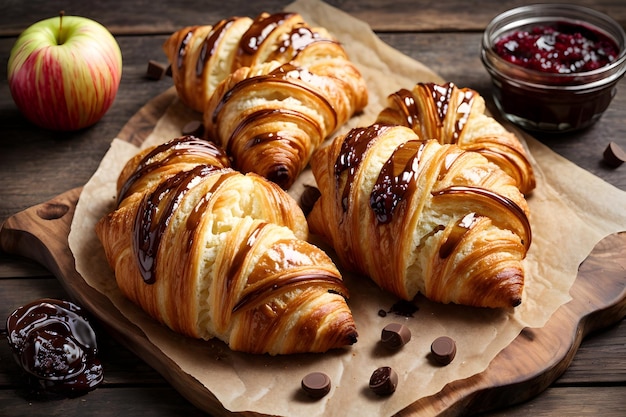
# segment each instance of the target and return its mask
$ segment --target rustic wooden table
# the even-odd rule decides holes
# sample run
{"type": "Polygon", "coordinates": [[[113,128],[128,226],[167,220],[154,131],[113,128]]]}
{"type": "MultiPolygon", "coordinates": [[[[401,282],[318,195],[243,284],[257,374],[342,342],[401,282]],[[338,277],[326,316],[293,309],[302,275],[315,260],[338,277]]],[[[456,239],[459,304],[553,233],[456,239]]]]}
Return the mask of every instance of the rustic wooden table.
{"type": "MultiPolygon", "coordinates": [[[[85,183],[93,173],[113,138],[132,116],[148,101],[171,86],[171,78],[153,82],[145,77],[148,60],[166,61],[160,46],[170,33],[185,25],[210,23],[231,15],[255,15],[262,11],[278,11],[288,4],[288,0],[209,2],[194,0],[183,2],[151,0],[92,2],[68,2],[53,0],[11,1],[6,2],[0,15],[0,145],[0,222],[17,213],[85,183]],[[101,121],[91,128],[75,133],[52,133],[33,126],[24,119],[12,101],[8,86],[6,65],[11,48],[20,32],[35,21],[56,15],[63,8],[67,14],[82,15],[98,20],[114,33],[122,49],[124,65],[122,82],[115,103],[101,121]]],[[[477,90],[490,100],[490,80],[480,61],[478,52],[482,31],[490,19],[498,13],[525,2],[509,0],[467,2],[463,0],[432,2],[421,1],[329,0],[331,4],[369,23],[383,40],[402,52],[422,62],[446,79],[477,90]]],[[[96,323],[105,375],[104,385],[86,396],[74,399],[57,398],[30,389],[24,374],[13,360],[7,344],[0,341],[0,416],[32,415],[155,416],[204,415],[167,384],[165,379],[113,339],[96,323]]],[[[550,415],[623,416],[626,409],[626,323],[622,322],[588,336],[583,342],[566,372],[541,394],[527,402],[490,414],[495,416],[550,415]]],[[[622,190],[626,190],[626,166],[613,169],[602,163],[602,154],[609,141],[615,141],[626,149],[626,79],[621,81],[614,101],[599,123],[586,131],[558,138],[539,138],[555,151],[622,190]]],[[[41,297],[67,298],[67,293],[49,271],[31,260],[0,252],[0,321],[20,305],[41,297]]],[[[620,0],[607,1],[580,0],[568,2],[587,5],[610,15],[624,27],[626,23],[626,4],[620,0]]]]}

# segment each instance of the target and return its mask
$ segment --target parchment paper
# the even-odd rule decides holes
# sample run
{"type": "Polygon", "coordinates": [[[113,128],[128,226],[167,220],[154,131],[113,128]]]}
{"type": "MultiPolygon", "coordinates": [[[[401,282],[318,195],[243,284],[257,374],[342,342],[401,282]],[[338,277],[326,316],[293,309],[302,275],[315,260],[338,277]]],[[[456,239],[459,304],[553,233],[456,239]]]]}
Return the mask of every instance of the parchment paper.
{"type": "MultiPolygon", "coordinates": [[[[575,279],[578,266],[600,239],[611,233],[626,230],[626,194],[557,155],[536,140],[525,136],[527,145],[534,159],[538,187],[529,199],[533,232],[533,243],[526,260],[526,286],[522,305],[511,311],[478,309],[432,303],[418,296],[415,303],[420,309],[410,318],[390,314],[383,318],[377,314],[380,309],[388,310],[398,300],[382,292],[366,278],[343,275],[351,291],[350,305],[359,331],[359,340],[352,348],[320,354],[274,357],[236,353],[219,341],[197,341],[177,335],[155,322],[120,294],[94,231],[96,221],[113,208],[116,180],[122,165],[139,149],[121,140],[113,140],[110,150],[80,196],[69,238],[77,269],[87,283],[108,297],[123,314],[145,332],[150,341],[215,395],[226,409],[285,416],[392,415],[419,399],[437,393],[448,382],[469,377],[486,369],[490,361],[526,327],[542,327],[561,305],[570,300],[569,290],[575,279]],[[381,329],[391,321],[399,321],[410,327],[414,338],[400,352],[390,353],[378,345],[381,329]],[[399,374],[398,389],[392,396],[381,398],[371,393],[367,386],[371,374],[378,366],[392,366],[399,374]],[[312,371],[324,371],[330,376],[333,386],[329,395],[318,401],[310,401],[299,391],[302,377],[312,371]],[[441,334],[451,336],[457,341],[458,353],[454,361],[445,368],[428,362],[430,343],[441,334]]],[[[367,25],[318,0],[299,0],[286,9],[299,12],[310,22],[324,26],[337,36],[366,79],[370,93],[370,103],[366,111],[342,129],[371,123],[384,104],[386,96],[402,87],[411,88],[417,81],[444,81],[424,65],[409,58],[380,41],[367,25]]],[[[189,120],[198,119],[198,115],[188,110],[174,96],[171,105],[143,146],[180,136],[182,126],[189,120]]],[[[305,172],[289,193],[297,197],[305,183],[314,183],[309,172],[305,172]]]]}

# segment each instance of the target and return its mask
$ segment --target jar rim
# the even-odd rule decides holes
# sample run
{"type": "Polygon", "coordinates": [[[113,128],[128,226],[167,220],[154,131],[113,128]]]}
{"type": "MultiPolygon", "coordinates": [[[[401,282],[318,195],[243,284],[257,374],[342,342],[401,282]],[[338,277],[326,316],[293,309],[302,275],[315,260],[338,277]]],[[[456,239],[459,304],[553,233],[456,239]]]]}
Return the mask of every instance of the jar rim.
{"type": "Polygon", "coordinates": [[[604,74],[616,72],[623,74],[626,69],[626,34],[620,24],[606,14],[584,6],[567,4],[553,4],[547,3],[521,6],[510,9],[495,16],[486,27],[482,37],[483,61],[497,71],[496,67],[488,60],[495,60],[499,67],[506,67],[529,74],[534,78],[539,78],[561,83],[565,80],[590,78],[595,80],[604,74]],[[518,28],[539,23],[558,22],[556,21],[589,25],[615,41],[620,51],[614,61],[602,67],[593,70],[573,73],[549,73],[527,68],[508,62],[492,50],[493,41],[518,28]]]}

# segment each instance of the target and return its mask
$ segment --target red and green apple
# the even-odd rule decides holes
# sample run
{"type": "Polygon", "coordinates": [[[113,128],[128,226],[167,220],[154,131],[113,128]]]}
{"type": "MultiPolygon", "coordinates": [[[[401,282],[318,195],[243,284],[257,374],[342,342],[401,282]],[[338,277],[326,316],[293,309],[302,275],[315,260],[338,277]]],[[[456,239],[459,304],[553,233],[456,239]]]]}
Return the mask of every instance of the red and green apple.
{"type": "Polygon", "coordinates": [[[106,27],[95,21],[84,17],[62,15],[39,21],[27,28],[18,38],[11,51],[8,64],[8,77],[11,94],[17,106],[25,117],[37,125],[47,129],[65,131],[76,130],[92,125],[102,118],[113,102],[117,93],[122,73],[122,56],[118,43],[106,27]]]}

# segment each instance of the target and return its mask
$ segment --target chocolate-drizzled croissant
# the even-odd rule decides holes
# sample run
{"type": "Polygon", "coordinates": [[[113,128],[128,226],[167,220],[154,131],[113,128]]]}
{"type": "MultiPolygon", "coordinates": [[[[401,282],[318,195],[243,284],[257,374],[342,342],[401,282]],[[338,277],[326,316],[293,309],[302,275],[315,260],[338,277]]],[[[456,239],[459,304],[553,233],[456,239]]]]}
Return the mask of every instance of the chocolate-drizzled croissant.
{"type": "Polygon", "coordinates": [[[301,352],[321,352],[355,343],[357,335],[353,318],[346,302],[347,292],[339,272],[324,252],[306,241],[308,229],[304,215],[293,199],[277,186],[255,174],[245,175],[230,168],[225,154],[210,142],[192,137],[182,137],[141,152],[127,163],[118,180],[118,207],[99,221],[96,230],[121,292],[155,318],[175,331],[192,337],[206,339],[216,337],[227,343],[233,350],[255,353],[286,354],[301,352]]]}
{"type": "Polygon", "coordinates": [[[185,28],[173,34],[163,46],[170,61],[175,85],[180,99],[190,107],[204,114],[205,138],[217,142],[233,159],[235,168],[243,172],[255,172],[275,182],[285,189],[289,188],[307,164],[313,151],[352,116],[366,106],[368,98],[365,82],[357,68],[350,62],[344,49],[324,28],[309,26],[298,13],[263,13],[254,19],[236,17],[224,20],[213,26],[198,26],[185,28]]]}
{"type": "MultiPolygon", "coordinates": [[[[235,167],[244,172],[254,172],[267,178],[287,190],[306,166],[312,154],[330,134],[349,119],[358,103],[359,97],[343,83],[333,76],[314,74],[304,67],[298,67],[291,63],[281,65],[277,61],[260,66],[240,68],[218,86],[205,109],[204,117],[205,135],[220,144],[233,159],[235,167]]],[[[340,64],[336,72],[345,72],[347,68],[340,64]]]]}
{"type": "Polygon", "coordinates": [[[402,89],[388,96],[388,106],[382,110],[377,119],[377,123],[398,124],[410,127],[423,139],[437,139],[443,144],[456,144],[463,149],[479,152],[491,161],[495,163],[515,179],[519,189],[526,195],[535,188],[535,180],[532,167],[524,149],[518,138],[495,120],[485,114],[485,104],[483,98],[474,90],[467,88],[460,88],[452,83],[441,84],[427,83],[417,83],[412,90],[402,89]]]}
{"type": "Polygon", "coordinates": [[[522,299],[524,280],[523,260],[531,241],[531,230],[528,218],[528,207],[513,178],[477,152],[466,151],[455,145],[442,145],[436,140],[421,141],[416,133],[404,126],[375,124],[368,127],[354,129],[316,152],[310,163],[321,194],[308,217],[311,232],[320,235],[332,245],[344,267],[371,277],[378,285],[404,299],[412,300],[418,292],[434,301],[484,307],[509,307],[518,305],[522,299]]]}

